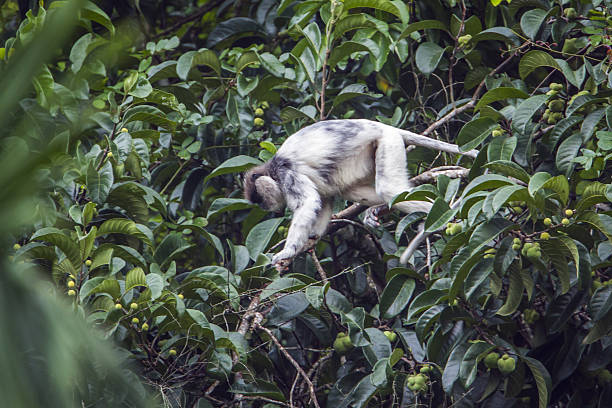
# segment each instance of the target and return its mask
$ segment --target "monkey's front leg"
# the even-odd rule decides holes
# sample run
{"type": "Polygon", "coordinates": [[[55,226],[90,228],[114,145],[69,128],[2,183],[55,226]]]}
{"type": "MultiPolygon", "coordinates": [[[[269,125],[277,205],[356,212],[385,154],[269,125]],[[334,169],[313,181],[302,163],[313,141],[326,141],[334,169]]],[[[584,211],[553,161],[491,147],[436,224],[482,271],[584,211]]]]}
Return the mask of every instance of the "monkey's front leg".
{"type": "Polygon", "coordinates": [[[313,231],[313,226],[322,225],[318,217],[325,215],[329,221],[328,211],[323,211],[324,207],[318,194],[316,197],[310,197],[304,200],[294,211],[293,218],[288,233],[284,249],[272,257],[272,263],[278,271],[286,270],[294,257],[301,251],[307,243],[312,232],[320,232],[318,231],[313,231]]]}

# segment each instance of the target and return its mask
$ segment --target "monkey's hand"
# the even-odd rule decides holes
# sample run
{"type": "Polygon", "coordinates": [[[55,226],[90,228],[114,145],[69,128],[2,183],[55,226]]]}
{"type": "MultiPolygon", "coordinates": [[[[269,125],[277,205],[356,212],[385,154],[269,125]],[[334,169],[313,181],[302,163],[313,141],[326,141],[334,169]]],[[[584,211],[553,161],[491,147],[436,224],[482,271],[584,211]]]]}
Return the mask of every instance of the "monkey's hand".
{"type": "Polygon", "coordinates": [[[284,249],[282,251],[274,255],[271,262],[274,267],[280,272],[286,271],[291,263],[295,255],[296,254],[292,251],[284,249]]]}
{"type": "Polygon", "coordinates": [[[381,205],[373,206],[365,210],[363,222],[366,226],[373,228],[377,228],[380,226],[379,217],[383,215],[384,213],[388,212],[388,208],[386,204],[381,205]]]}

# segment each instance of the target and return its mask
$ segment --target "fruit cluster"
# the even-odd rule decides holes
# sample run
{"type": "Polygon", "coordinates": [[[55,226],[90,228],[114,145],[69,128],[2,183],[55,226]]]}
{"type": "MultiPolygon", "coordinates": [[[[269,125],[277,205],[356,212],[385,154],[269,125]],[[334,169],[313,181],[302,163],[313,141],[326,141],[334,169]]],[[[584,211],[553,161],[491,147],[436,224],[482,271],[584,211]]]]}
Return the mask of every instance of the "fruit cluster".
{"type": "Polygon", "coordinates": [[[425,373],[421,372],[421,373],[408,376],[407,381],[407,385],[410,390],[417,394],[423,392],[427,391],[428,386],[427,384],[428,378],[425,373]]]}
{"type": "Polygon", "coordinates": [[[269,108],[269,106],[268,102],[264,101],[254,110],[255,117],[253,122],[256,127],[261,127],[265,124],[265,120],[263,118],[265,111],[263,110],[269,108]]]}
{"type": "Polygon", "coordinates": [[[513,372],[516,368],[516,360],[507,354],[505,354],[500,358],[498,353],[494,352],[490,352],[483,360],[486,367],[490,369],[494,369],[497,368],[503,375],[507,375],[513,372]]]}
{"type": "Polygon", "coordinates": [[[521,250],[521,254],[526,257],[532,259],[539,259],[541,256],[541,251],[539,243],[535,242],[526,242],[521,250]]]}
{"type": "Polygon", "coordinates": [[[462,232],[462,225],[459,223],[448,223],[445,231],[446,235],[451,235],[449,236],[455,235],[461,232],[462,232]]]}
{"type": "Polygon", "coordinates": [[[539,313],[536,310],[527,308],[523,311],[523,315],[524,319],[527,324],[532,324],[536,321],[541,317],[539,313]]]}

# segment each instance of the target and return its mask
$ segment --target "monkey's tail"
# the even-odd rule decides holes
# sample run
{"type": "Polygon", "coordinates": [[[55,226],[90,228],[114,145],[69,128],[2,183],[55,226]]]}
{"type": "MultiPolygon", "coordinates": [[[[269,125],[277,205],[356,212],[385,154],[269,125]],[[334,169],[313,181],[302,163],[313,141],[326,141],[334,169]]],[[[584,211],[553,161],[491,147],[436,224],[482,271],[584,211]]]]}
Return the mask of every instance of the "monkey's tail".
{"type": "Polygon", "coordinates": [[[412,145],[429,148],[441,151],[457,154],[461,154],[475,159],[479,152],[479,151],[475,149],[468,151],[461,151],[457,145],[440,141],[402,129],[398,129],[403,138],[406,145],[412,145]]]}

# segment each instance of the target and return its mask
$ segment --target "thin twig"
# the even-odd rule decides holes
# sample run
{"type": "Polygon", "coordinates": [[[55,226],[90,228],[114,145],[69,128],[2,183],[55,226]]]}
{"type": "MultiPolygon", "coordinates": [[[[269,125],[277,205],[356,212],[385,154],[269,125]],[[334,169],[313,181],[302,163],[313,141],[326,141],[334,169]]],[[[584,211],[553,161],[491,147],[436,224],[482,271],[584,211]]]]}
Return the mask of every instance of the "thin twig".
{"type": "MultiPolygon", "coordinates": [[[[316,395],[313,383],[308,376],[301,367],[290,354],[282,345],[279,341],[273,334],[270,330],[258,323],[257,322],[256,327],[262,330],[267,333],[276,346],[283,354],[287,359],[295,368],[299,374],[303,377],[304,381],[308,384],[309,391],[311,399],[316,408],[320,408],[316,395]]],[[[261,316],[261,320],[263,320],[263,316],[261,316]]]]}
{"type": "Polygon", "coordinates": [[[325,271],[322,267],[316,255],[316,253],[314,249],[313,248],[310,252],[310,256],[311,256],[317,270],[324,284],[328,284],[328,280],[327,275],[325,271]]]}

